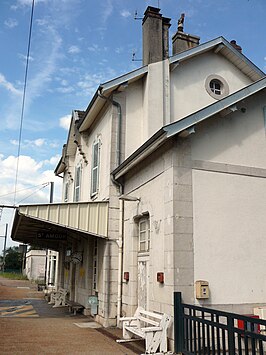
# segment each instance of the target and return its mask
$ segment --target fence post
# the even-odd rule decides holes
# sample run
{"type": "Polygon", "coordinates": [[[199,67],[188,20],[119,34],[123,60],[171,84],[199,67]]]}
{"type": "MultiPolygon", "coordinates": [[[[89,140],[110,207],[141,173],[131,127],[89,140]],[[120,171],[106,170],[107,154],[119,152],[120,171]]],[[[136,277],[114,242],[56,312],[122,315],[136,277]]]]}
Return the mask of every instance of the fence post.
{"type": "Polygon", "coordinates": [[[234,330],[234,318],[230,315],[227,316],[228,335],[228,345],[229,355],[234,355],[235,353],[235,347],[234,330]]]}
{"type": "Polygon", "coordinates": [[[184,339],[183,317],[182,302],[182,296],[181,292],[174,292],[174,338],[175,352],[177,353],[181,353],[183,349],[184,339]]]}

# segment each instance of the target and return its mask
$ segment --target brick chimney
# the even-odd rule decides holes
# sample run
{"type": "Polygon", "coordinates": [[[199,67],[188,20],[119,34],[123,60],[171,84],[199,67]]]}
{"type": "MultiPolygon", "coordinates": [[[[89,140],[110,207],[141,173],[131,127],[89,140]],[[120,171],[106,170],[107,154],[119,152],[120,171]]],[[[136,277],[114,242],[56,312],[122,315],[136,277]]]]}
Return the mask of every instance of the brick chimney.
{"type": "Polygon", "coordinates": [[[143,65],[146,65],[160,61],[161,61],[169,57],[169,27],[171,26],[169,18],[162,17],[160,13],[160,9],[154,7],[148,6],[145,12],[142,24],[143,34],[143,65]]]}
{"type": "Polygon", "coordinates": [[[179,20],[178,21],[178,28],[176,33],[172,38],[172,54],[175,55],[179,53],[187,50],[197,46],[199,45],[200,37],[193,35],[184,33],[183,31],[185,14],[181,14],[181,16],[179,20]]]}

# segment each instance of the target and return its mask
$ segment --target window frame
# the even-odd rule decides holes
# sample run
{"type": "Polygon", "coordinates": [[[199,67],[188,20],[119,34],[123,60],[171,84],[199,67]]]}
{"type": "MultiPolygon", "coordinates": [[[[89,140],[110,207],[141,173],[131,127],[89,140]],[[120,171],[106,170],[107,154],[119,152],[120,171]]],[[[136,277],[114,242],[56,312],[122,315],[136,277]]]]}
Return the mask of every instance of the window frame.
{"type": "Polygon", "coordinates": [[[138,252],[141,253],[146,253],[150,251],[150,219],[146,217],[139,219],[138,224],[138,252]],[[143,250],[142,245],[144,245],[144,249],[143,250]],[[142,226],[144,226],[144,229],[142,229],[142,226]],[[141,237],[144,235],[144,238],[141,237]]]}
{"type": "Polygon", "coordinates": [[[99,179],[100,159],[100,149],[101,143],[100,139],[98,139],[94,141],[92,145],[92,150],[91,169],[91,190],[90,192],[91,198],[96,196],[98,194],[99,190],[99,179]],[[95,154],[97,150],[97,155],[96,155],[95,154]],[[96,159],[95,160],[95,155],[96,157],[96,159]]]}
{"type": "Polygon", "coordinates": [[[69,198],[69,182],[68,180],[65,184],[64,191],[64,202],[68,202],[69,198]]]}
{"type": "Polygon", "coordinates": [[[229,95],[229,86],[225,79],[219,75],[217,74],[212,74],[207,77],[205,83],[205,88],[208,94],[212,97],[217,100],[221,99],[229,95]],[[211,84],[215,82],[220,85],[220,87],[219,92],[215,93],[215,88],[213,88],[211,84]]]}
{"type": "Polygon", "coordinates": [[[81,164],[79,164],[76,166],[75,173],[75,178],[74,195],[74,202],[78,202],[80,201],[81,193],[81,184],[82,168],[81,164]],[[79,183],[77,186],[77,180],[79,183]],[[78,176],[78,172],[79,172],[79,176],[78,176]],[[79,179],[77,178],[78,177],[79,177],[79,179]],[[78,194],[77,192],[78,190],[78,194]]]}

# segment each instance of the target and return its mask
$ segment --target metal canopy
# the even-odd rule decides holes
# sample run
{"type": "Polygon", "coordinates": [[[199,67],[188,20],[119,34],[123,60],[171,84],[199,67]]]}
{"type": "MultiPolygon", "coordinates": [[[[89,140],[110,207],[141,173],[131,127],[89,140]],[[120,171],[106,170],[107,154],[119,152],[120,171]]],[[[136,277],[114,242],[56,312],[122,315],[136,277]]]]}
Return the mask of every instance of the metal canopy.
{"type": "Polygon", "coordinates": [[[67,203],[53,204],[27,205],[19,206],[16,211],[12,229],[11,238],[15,241],[46,247],[56,250],[65,242],[78,237],[88,238],[89,236],[94,236],[102,238],[107,238],[108,210],[108,202],[83,202],[79,203],[67,203]]]}

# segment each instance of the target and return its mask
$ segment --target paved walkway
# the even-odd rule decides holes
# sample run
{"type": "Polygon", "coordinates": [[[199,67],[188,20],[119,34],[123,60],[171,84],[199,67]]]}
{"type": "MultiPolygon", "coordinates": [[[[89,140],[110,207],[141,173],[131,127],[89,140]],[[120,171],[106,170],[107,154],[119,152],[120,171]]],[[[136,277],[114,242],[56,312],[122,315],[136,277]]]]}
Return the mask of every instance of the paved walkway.
{"type": "Polygon", "coordinates": [[[43,292],[37,290],[36,285],[32,284],[28,281],[17,281],[5,279],[0,277],[0,355],[9,354],[15,355],[25,354],[29,355],[52,354],[72,355],[76,354],[107,355],[111,354],[124,355],[130,355],[144,353],[143,343],[136,342],[124,345],[119,344],[114,340],[121,337],[121,330],[116,328],[102,328],[89,317],[79,314],[75,316],[69,313],[67,307],[54,308],[45,301],[43,297],[43,292]]]}

